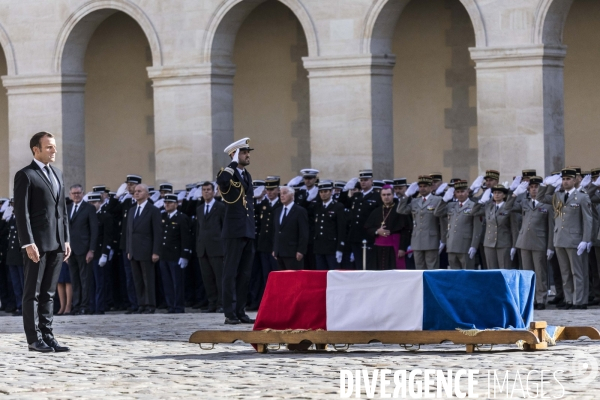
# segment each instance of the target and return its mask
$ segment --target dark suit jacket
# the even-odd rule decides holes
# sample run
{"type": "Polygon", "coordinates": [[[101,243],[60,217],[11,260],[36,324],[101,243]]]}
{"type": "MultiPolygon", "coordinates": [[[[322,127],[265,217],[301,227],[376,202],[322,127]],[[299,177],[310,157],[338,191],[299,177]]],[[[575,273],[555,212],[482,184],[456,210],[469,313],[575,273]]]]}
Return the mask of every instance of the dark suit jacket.
{"type": "Polygon", "coordinates": [[[139,217],[135,220],[135,214],[137,207],[132,207],[129,211],[129,215],[127,219],[127,229],[126,250],[132,259],[139,261],[152,261],[152,254],[160,254],[162,234],[162,220],[160,211],[149,202],[147,202],[139,217]]]}
{"type": "Polygon", "coordinates": [[[17,229],[21,246],[35,243],[40,253],[54,251],[58,249],[65,250],[65,243],[70,241],[69,229],[62,171],[50,166],[59,185],[58,196],[56,196],[52,187],[45,174],[33,160],[30,165],[17,172],[14,179],[14,200],[15,206],[14,211],[17,223],[17,229]]]}
{"type": "Polygon", "coordinates": [[[276,257],[295,257],[297,252],[306,255],[309,237],[309,233],[307,211],[301,206],[294,204],[282,225],[280,224],[280,220],[284,207],[278,208],[275,212],[274,231],[275,229],[274,244],[274,252],[276,257]]]}
{"type": "Polygon", "coordinates": [[[257,248],[258,251],[271,254],[273,250],[274,234],[274,216],[276,210],[283,206],[279,198],[273,207],[268,199],[264,199],[259,205],[260,219],[260,231],[258,239],[257,248]]]}
{"type": "Polygon", "coordinates": [[[252,181],[250,173],[246,170],[245,173],[247,179],[243,179],[237,170],[238,162],[231,162],[227,167],[221,170],[217,176],[217,181],[223,201],[226,205],[224,222],[222,234],[222,238],[246,238],[255,239],[254,203],[252,181]]]}
{"type": "Polygon", "coordinates": [[[223,242],[221,236],[224,222],[226,206],[221,202],[215,201],[209,212],[208,216],[205,218],[205,203],[200,204],[197,208],[196,215],[196,251],[198,256],[201,257],[206,254],[207,257],[223,257],[224,253],[223,242]]]}
{"type": "Polygon", "coordinates": [[[102,209],[96,213],[96,217],[98,222],[98,236],[97,243],[94,255],[94,259],[98,259],[104,254],[108,256],[113,245],[114,225],[114,217],[110,213],[102,209]]]}
{"type": "Polygon", "coordinates": [[[180,258],[191,259],[191,245],[192,247],[191,237],[190,220],[188,216],[178,210],[172,218],[169,218],[169,215],[166,211],[161,213],[162,229],[162,245],[160,254],[160,259],[164,261],[177,262],[180,258]]]}
{"type": "Polygon", "coordinates": [[[98,219],[95,207],[86,202],[82,201],[79,205],[77,212],[71,217],[70,217],[75,204],[70,204],[67,208],[67,214],[69,217],[69,227],[72,238],[71,243],[70,243],[73,254],[78,255],[84,255],[91,250],[96,250],[98,235],[98,219]]]}

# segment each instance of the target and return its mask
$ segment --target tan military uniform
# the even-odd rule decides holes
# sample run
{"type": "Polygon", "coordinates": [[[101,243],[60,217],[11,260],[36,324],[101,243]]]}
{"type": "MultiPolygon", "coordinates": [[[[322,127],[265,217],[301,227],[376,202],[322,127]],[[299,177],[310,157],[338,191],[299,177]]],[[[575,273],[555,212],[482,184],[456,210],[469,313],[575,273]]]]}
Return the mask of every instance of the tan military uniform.
{"type": "Polygon", "coordinates": [[[509,196],[507,200],[498,206],[492,201],[483,204],[477,203],[473,209],[474,216],[485,216],[485,222],[483,245],[488,269],[511,269],[512,265],[510,257],[510,251],[513,246],[513,240],[511,226],[512,217],[510,211],[515,200],[514,196],[509,196]]]}

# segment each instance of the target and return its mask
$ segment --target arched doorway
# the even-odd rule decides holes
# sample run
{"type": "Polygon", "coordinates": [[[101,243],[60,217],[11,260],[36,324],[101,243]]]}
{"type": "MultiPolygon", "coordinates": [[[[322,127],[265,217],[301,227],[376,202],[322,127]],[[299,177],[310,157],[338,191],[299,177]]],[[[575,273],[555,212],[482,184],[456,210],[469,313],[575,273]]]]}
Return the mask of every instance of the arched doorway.
{"type": "Polygon", "coordinates": [[[600,32],[598,25],[600,18],[600,2],[593,0],[575,0],[569,10],[564,28],[563,42],[567,47],[567,53],[564,63],[564,104],[565,126],[565,165],[579,165],[586,171],[600,166],[597,154],[597,148],[598,128],[600,124],[600,75],[597,67],[600,62],[600,32]]]}
{"type": "MultiPolygon", "coordinates": [[[[5,90],[2,90],[0,97],[0,178],[0,197],[12,197],[12,193],[9,192],[10,182],[11,178],[9,164],[9,144],[8,121],[8,97],[5,90]]],[[[5,54],[3,49],[0,47],[0,76],[4,76],[7,75],[7,63],[5,54]]]]}
{"type": "Polygon", "coordinates": [[[233,56],[233,61],[236,66],[233,89],[234,129],[234,138],[251,137],[253,145],[256,149],[255,156],[261,160],[253,165],[251,170],[256,178],[275,174],[281,176],[284,182],[297,175],[301,168],[310,167],[309,85],[307,72],[303,67],[302,58],[308,55],[307,41],[301,24],[292,11],[279,1],[269,0],[255,8],[244,21],[237,33],[233,56]]]}
{"type": "Polygon", "coordinates": [[[394,176],[406,176],[413,179],[421,174],[441,171],[446,181],[453,177],[471,180],[478,173],[476,89],[476,78],[474,64],[470,57],[469,48],[475,46],[475,33],[469,15],[460,0],[420,0],[409,2],[402,11],[396,25],[391,46],[397,60],[393,72],[394,176]]]}

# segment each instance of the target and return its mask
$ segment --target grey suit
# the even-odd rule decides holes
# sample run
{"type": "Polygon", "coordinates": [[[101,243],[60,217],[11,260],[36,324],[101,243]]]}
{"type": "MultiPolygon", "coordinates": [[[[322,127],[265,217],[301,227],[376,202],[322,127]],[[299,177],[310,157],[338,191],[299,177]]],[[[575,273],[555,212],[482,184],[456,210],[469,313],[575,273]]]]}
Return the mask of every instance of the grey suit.
{"type": "Polygon", "coordinates": [[[473,214],[476,216],[485,216],[485,227],[483,245],[488,269],[511,269],[510,249],[513,247],[513,241],[511,225],[512,220],[510,211],[515,200],[515,197],[511,196],[497,208],[497,204],[491,201],[484,204],[477,203],[473,208],[473,214]]]}
{"type": "Polygon", "coordinates": [[[418,198],[406,197],[400,200],[396,211],[400,214],[408,215],[412,215],[413,223],[413,229],[411,237],[411,248],[413,252],[416,268],[420,270],[439,268],[439,250],[443,229],[440,222],[440,218],[434,214],[435,209],[442,201],[441,197],[430,194],[426,199],[420,197],[418,198]]]}
{"type": "Polygon", "coordinates": [[[448,202],[440,201],[435,210],[435,214],[438,218],[447,213],[448,219],[448,226],[446,242],[449,264],[452,269],[467,269],[469,247],[477,248],[480,239],[481,231],[481,220],[473,214],[473,210],[475,203],[468,199],[462,203],[456,202],[448,202]]]}
{"type": "Polygon", "coordinates": [[[580,242],[591,242],[593,222],[590,199],[588,195],[577,190],[573,190],[566,200],[564,191],[555,193],[555,187],[547,187],[543,192],[544,196],[539,200],[547,204],[553,205],[555,223],[554,232],[554,244],[561,269],[565,297],[565,301],[574,305],[583,305],[587,303],[586,285],[585,280],[587,275],[584,269],[584,256],[577,256],[577,248],[580,242]]]}
{"type": "Polygon", "coordinates": [[[552,206],[535,201],[535,207],[532,199],[524,199],[521,201],[515,201],[511,210],[513,213],[522,215],[522,225],[515,242],[515,246],[520,252],[524,270],[531,270],[535,271],[536,277],[536,302],[540,304],[545,304],[547,299],[547,292],[548,288],[547,281],[547,250],[555,251],[553,242],[554,234],[554,218],[552,206]]]}

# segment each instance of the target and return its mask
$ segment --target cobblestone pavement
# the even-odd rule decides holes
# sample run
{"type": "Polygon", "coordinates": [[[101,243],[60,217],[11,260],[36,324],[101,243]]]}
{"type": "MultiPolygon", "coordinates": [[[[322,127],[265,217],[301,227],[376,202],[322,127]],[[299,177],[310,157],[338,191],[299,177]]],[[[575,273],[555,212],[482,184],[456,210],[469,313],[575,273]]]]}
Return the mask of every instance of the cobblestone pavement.
{"type": "MultiPolygon", "coordinates": [[[[565,370],[556,376],[564,387],[564,398],[600,399],[600,378],[597,374],[600,357],[600,343],[584,339],[562,342],[546,351],[531,353],[518,350],[516,346],[500,346],[490,353],[482,352],[466,354],[463,347],[449,344],[423,347],[419,352],[410,352],[396,346],[375,344],[351,347],[348,352],[295,353],[283,350],[258,355],[248,344],[217,345],[213,351],[203,351],[196,345],[187,343],[190,334],[199,329],[250,329],[249,325],[225,328],[221,315],[199,313],[139,315],[108,314],[100,316],[55,317],[55,335],[63,343],[71,347],[71,352],[46,355],[27,351],[21,318],[0,315],[0,346],[0,398],[100,398],[109,399],[148,398],[340,398],[340,370],[366,369],[371,373],[375,369],[405,370],[424,369],[479,369],[479,375],[475,392],[481,398],[487,398],[487,370],[509,370],[513,398],[522,398],[524,394],[516,383],[516,369],[520,370],[523,388],[528,370],[565,370]]],[[[570,311],[548,310],[536,312],[536,320],[546,320],[549,324],[573,326],[590,325],[600,328],[600,308],[570,311]]],[[[553,381],[555,385],[545,386],[551,397],[559,397],[563,390],[553,381]]],[[[530,396],[535,395],[533,380],[540,381],[540,374],[530,375],[530,396]]],[[[497,394],[495,398],[505,398],[506,394],[497,394]]],[[[379,386],[374,398],[380,398],[379,386]]]]}

